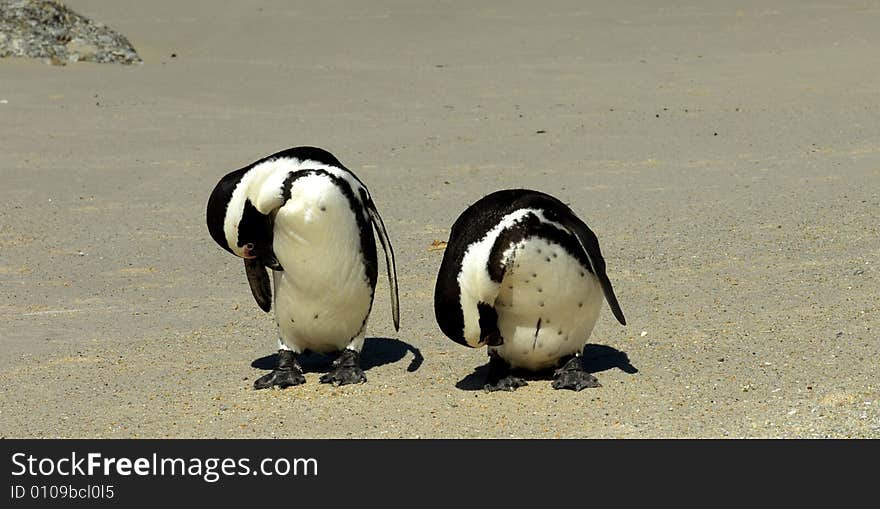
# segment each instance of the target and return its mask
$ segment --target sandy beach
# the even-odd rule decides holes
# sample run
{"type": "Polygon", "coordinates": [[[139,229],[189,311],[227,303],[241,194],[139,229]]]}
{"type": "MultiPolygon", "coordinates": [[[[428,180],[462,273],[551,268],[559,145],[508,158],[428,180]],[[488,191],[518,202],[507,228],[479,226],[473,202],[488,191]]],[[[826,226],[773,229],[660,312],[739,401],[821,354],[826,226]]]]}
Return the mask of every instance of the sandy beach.
{"type": "Polygon", "coordinates": [[[67,6],[126,35],[145,63],[133,66],[83,63],[58,66],[21,58],[0,59],[0,432],[3,437],[320,437],[575,438],[880,437],[880,2],[668,2],[289,2],[277,0],[226,3],[69,0],[67,6]],[[216,246],[205,227],[205,202],[220,176],[277,150],[313,144],[333,152],[367,184],[385,222],[398,259],[402,329],[393,331],[385,269],[381,269],[363,357],[368,383],[338,387],[318,383],[330,360],[319,355],[305,358],[307,384],[285,390],[253,391],[252,382],[271,368],[277,340],[273,318],[256,308],[240,261],[216,246]],[[433,248],[463,209],[490,191],[516,187],[541,189],[568,203],[597,233],[628,326],[622,328],[605,307],[584,355],[603,387],[576,392],[553,390],[545,376],[512,393],[484,393],[486,352],[458,346],[441,333],[434,320],[432,295],[442,252],[433,248]]]}

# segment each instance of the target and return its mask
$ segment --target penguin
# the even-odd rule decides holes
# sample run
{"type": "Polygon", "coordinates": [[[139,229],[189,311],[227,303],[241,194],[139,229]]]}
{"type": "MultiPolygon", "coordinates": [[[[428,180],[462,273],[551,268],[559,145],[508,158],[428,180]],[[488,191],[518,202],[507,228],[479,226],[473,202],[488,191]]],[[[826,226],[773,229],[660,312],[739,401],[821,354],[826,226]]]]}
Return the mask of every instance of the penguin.
{"type": "Polygon", "coordinates": [[[597,379],[583,367],[581,355],[600,313],[604,296],[617,320],[624,326],[626,322],[608,276],[596,235],[570,208],[553,196],[535,190],[509,189],[489,194],[468,207],[453,224],[436,281],[434,298],[435,318],[442,332],[453,341],[469,347],[488,347],[489,369],[484,389],[488,391],[513,390],[528,384],[523,378],[515,375],[516,370],[539,371],[555,368],[551,387],[576,391],[600,385],[597,379]]]}
{"type": "Polygon", "coordinates": [[[320,382],[341,385],[367,382],[359,364],[377,279],[378,265],[374,228],[384,251],[389,282],[394,328],[399,331],[399,298],[394,253],[383,222],[364,183],[332,154],[317,147],[302,146],[281,151],[258,160],[221,178],[210,195],[206,211],[208,229],[213,240],[226,251],[244,259],[245,273],[254,298],[261,309],[268,313],[274,305],[278,337],[278,363],[274,370],[254,382],[254,389],[290,387],[304,383],[305,379],[298,357],[307,350],[330,354],[340,352],[329,372],[320,378],[320,382]]]}

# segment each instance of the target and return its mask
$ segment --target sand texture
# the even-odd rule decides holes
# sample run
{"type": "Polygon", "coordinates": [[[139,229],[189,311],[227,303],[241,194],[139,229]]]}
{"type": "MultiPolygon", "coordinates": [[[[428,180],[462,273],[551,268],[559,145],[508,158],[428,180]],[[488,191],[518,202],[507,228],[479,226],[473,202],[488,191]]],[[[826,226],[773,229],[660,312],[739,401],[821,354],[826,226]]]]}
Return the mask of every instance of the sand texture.
{"type": "Polygon", "coordinates": [[[880,437],[880,4],[872,1],[549,2],[232,2],[216,8],[204,2],[70,0],[69,7],[124,34],[145,62],[131,66],[79,62],[61,67],[15,57],[0,62],[0,436],[21,437],[880,437]],[[256,308],[239,261],[213,244],[204,223],[205,202],[220,176],[269,153],[295,145],[318,145],[333,152],[368,184],[395,246],[400,277],[401,331],[392,327],[387,281],[382,267],[363,357],[369,383],[338,388],[317,383],[329,359],[307,358],[307,384],[286,390],[254,391],[251,383],[270,368],[276,342],[273,319],[256,308]],[[546,376],[513,393],[484,393],[486,351],[463,348],[444,337],[434,322],[432,296],[442,251],[433,247],[465,207],[490,191],[512,187],[540,188],[570,204],[598,235],[628,327],[619,326],[605,306],[587,349],[588,364],[604,386],[578,393],[553,390],[546,376]]]}

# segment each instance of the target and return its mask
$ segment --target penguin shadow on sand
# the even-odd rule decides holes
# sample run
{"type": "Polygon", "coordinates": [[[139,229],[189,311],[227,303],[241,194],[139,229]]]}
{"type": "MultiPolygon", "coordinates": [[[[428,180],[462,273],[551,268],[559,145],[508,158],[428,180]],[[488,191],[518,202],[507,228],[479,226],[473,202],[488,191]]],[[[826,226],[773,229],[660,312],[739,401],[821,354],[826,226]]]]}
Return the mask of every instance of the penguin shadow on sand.
{"type": "MultiPolygon", "coordinates": [[[[366,338],[360,357],[360,366],[365,372],[373,368],[401,361],[409,351],[414,355],[407,368],[407,372],[414,372],[419,369],[424,359],[419,349],[405,342],[391,338],[366,338]]],[[[332,367],[332,363],[337,355],[326,355],[314,352],[307,352],[297,358],[304,373],[328,373],[332,367]]],[[[278,357],[277,353],[256,359],[250,364],[254,368],[269,371],[273,370],[277,367],[278,357]]]]}
{"type": "MultiPolygon", "coordinates": [[[[628,374],[638,373],[638,369],[632,365],[626,353],[606,345],[592,344],[587,344],[582,353],[582,363],[585,370],[593,374],[616,368],[628,374]]],[[[483,390],[489,370],[489,362],[479,367],[456,383],[456,387],[462,390],[469,391],[483,390]]],[[[547,380],[553,379],[554,368],[537,372],[532,372],[524,370],[514,370],[515,375],[523,377],[526,381],[547,380]]]]}

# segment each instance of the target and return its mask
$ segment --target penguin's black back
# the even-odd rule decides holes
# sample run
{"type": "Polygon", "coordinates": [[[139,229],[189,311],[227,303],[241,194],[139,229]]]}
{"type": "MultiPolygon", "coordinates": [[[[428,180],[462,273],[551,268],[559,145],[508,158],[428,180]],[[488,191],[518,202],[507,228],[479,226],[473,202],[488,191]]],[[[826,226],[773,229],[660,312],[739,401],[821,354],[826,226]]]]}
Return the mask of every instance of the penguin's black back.
{"type": "Polygon", "coordinates": [[[335,156],[326,150],[317,147],[309,146],[300,146],[286,149],[265,157],[247,166],[247,169],[269,160],[284,158],[297,159],[302,161],[307,160],[312,160],[325,165],[338,167],[347,170],[335,156]]]}

